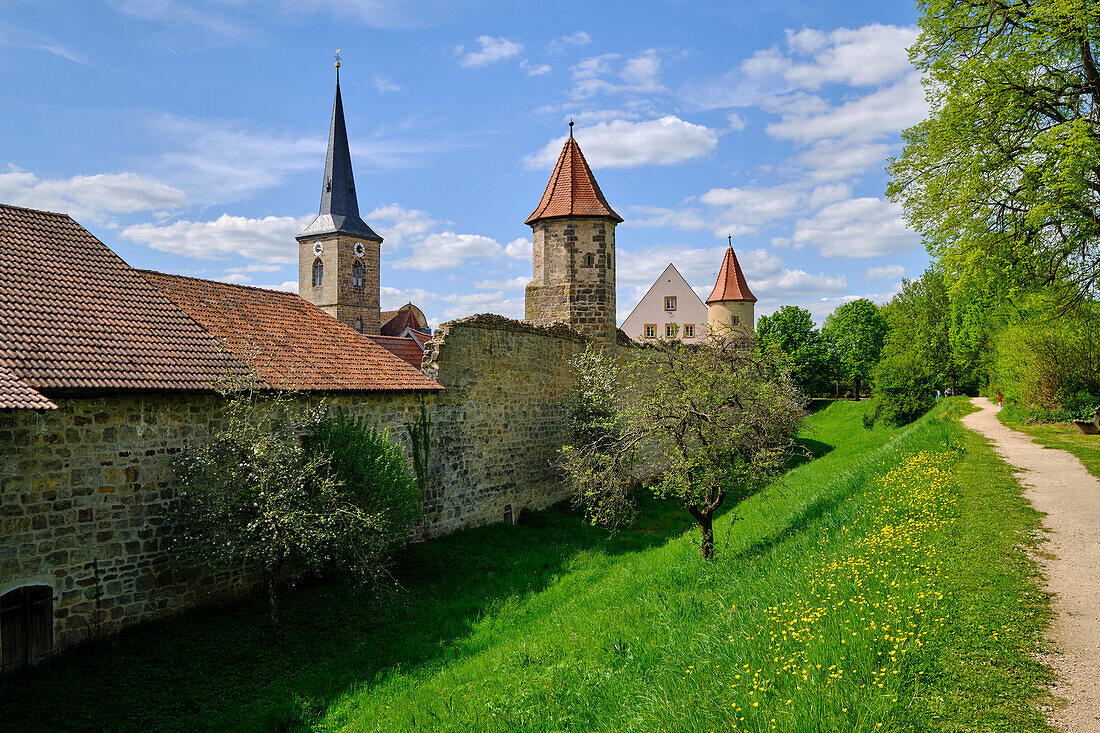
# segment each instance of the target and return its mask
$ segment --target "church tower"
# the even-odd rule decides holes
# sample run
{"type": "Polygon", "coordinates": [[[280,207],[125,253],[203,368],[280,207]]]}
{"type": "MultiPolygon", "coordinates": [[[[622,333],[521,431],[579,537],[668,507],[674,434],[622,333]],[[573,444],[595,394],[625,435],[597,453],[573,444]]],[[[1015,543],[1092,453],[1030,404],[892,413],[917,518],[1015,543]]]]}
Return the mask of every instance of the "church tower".
{"type": "Polygon", "coordinates": [[[319,214],[296,238],[299,244],[299,295],[338,320],[365,334],[378,334],[380,326],[380,245],[383,240],[360,218],[353,176],[338,75],[340,63],[337,58],[337,80],[319,214]]]}
{"type": "Polygon", "coordinates": [[[731,338],[746,338],[754,336],[754,305],[757,300],[750,290],[740,267],[733,248],[731,238],[729,247],[726,252],[714,287],[706,302],[708,309],[708,333],[717,336],[731,338]]]}
{"type": "Polygon", "coordinates": [[[539,204],[526,222],[533,230],[533,278],[525,293],[525,320],[536,325],[564,322],[598,342],[614,345],[616,334],[615,246],[615,226],[623,220],[608,204],[573,136],[570,121],[570,133],[539,204]]]}

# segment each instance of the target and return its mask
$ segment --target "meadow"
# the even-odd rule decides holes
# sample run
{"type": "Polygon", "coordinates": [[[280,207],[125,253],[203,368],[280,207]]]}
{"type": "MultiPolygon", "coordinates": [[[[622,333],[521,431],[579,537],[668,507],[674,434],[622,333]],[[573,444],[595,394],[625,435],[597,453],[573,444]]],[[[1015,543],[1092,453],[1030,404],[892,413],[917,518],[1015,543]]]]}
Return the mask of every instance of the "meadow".
{"type": "Polygon", "coordinates": [[[268,637],[262,603],[249,601],[137,626],[113,638],[86,645],[38,669],[0,681],[0,704],[6,728],[19,730],[615,731],[1047,731],[1038,707],[1048,674],[1033,658],[1049,615],[1049,599],[1038,590],[1030,552],[1040,540],[1039,523],[1005,465],[956,419],[971,406],[958,399],[942,401],[930,414],[904,429],[863,428],[864,403],[836,403],[810,417],[800,439],[813,459],[796,466],[759,496],[724,513],[716,526],[717,560],[706,564],[698,557],[698,537],[682,508],[645,499],[636,525],[614,537],[586,525],[566,507],[524,515],[519,525],[477,528],[407,549],[394,576],[401,589],[380,597],[350,585],[301,584],[284,594],[285,643],[276,647],[268,637]]]}

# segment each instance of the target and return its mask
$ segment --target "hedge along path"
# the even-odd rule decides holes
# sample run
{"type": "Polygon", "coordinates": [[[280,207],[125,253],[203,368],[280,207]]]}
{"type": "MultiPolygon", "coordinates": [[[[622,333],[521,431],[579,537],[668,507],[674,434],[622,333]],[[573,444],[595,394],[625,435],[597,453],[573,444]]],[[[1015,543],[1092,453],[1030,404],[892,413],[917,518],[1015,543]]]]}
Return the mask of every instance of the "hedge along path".
{"type": "Polygon", "coordinates": [[[1008,428],[996,418],[997,408],[985,398],[973,398],[972,403],[980,410],[962,418],[963,424],[988,438],[997,452],[1010,464],[1020,469],[1016,474],[1028,499],[1038,511],[1044,513],[1043,524],[1050,534],[1041,559],[1046,589],[1054,595],[1053,604],[1055,615],[1049,634],[1059,651],[1043,661],[1050,663],[1058,678],[1053,694],[1066,700],[1067,706],[1054,708],[1049,715],[1051,724],[1067,733],[1094,733],[1100,730],[1100,483],[1075,456],[1065,451],[1046,448],[1034,442],[1031,436],[1008,428]]]}

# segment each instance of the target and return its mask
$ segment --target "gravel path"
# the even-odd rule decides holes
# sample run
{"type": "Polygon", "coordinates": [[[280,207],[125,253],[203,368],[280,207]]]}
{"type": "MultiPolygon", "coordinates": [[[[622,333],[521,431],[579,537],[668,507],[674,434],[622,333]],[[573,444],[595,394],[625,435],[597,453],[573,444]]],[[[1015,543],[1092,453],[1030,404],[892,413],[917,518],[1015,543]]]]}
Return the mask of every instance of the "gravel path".
{"type": "Polygon", "coordinates": [[[1040,550],[1051,557],[1042,561],[1046,588],[1054,594],[1055,617],[1050,628],[1050,636],[1059,651],[1045,659],[1057,673],[1058,683],[1051,691],[1068,702],[1065,706],[1057,705],[1048,715],[1054,727],[1067,733],[1097,733],[1100,729],[1100,482],[1090,474],[1076,457],[1066,451],[1044,448],[1029,436],[1004,426],[996,417],[997,407],[983,397],[971,400],[980,411],[963,417],[963,424],[990,439],[996,451],[1010,464],[1020,469],[1016,474],[1033,506],[1045,515],[1042,522],[1050,533],[1040,550]]]}

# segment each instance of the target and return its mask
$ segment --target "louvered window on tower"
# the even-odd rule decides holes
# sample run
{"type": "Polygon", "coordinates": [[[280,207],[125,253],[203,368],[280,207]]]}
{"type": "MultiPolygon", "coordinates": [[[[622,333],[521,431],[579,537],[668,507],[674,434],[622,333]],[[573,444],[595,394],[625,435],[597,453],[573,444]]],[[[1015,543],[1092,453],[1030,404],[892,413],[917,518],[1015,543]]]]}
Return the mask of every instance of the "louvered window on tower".
{"type": "Polygon", "coordinates": [[[353,286],[358,287],[363,286],[364,276],[364,267],[362,263],[358,262],[353,264],[352,273],[353,286]]]}
{"type": "Polygon", "coordinates": [[[312,270],[312,283],[313,287],[317,287],[323,285],[323,264],[319,258],[314,263],[312,270]]]}

